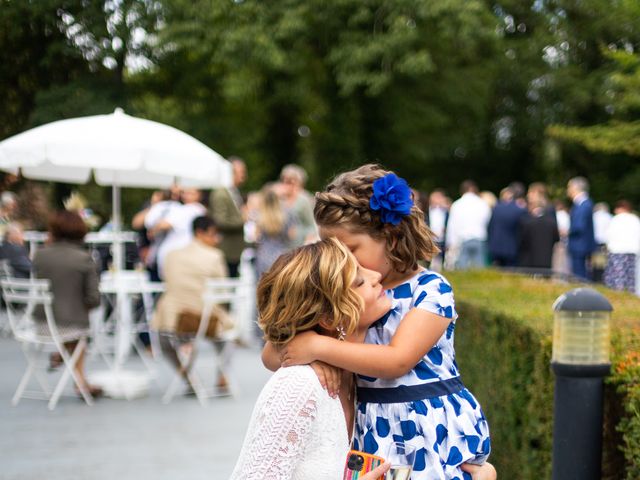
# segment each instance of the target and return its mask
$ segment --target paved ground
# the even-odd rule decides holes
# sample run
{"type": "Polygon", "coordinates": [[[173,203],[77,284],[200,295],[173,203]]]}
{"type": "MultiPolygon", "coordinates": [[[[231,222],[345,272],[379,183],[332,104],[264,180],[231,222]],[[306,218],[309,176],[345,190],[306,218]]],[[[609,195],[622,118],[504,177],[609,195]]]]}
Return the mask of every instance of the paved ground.
{"type": "MultiPolygon", "coordinates": [[[[255,399],[269,376],[260,361],[258,347],[237,349],[232,366],[240,391],[239,397],[212,399],[209,406],[203,409],[194,397],[176,397],[172,403],[164,405],[160,398],[169,381],[169,368],[163,364],[160,368],[160,385],[152,385],[149,396],[129,401],[104,398],[91,407],[74,397],[63,397],[55,410],[50,413],[44,401],[24,399],[14,408],[9,402],[26,365],[16,341],[0,337],[0,480],[28,479],[67,480],[78,479],[157,480],[200,479],[215,480],[228,478],[240,448],[255,399]]],[[[142,370],[140,359],[131,358],[127,368],[142,370]]],[[[88,370],[105,368],[97,359],[88,364],[88,370]]],[[[56,374],[49,374],[53,382],[56,374]]]]}

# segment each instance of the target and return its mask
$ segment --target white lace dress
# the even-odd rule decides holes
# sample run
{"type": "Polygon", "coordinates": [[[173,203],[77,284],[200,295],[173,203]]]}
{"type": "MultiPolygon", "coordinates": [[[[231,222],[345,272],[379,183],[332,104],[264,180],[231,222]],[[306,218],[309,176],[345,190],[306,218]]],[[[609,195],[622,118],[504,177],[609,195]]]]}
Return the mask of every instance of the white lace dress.
{"type": "Polygon", "coordinates": [[[349,442],[344,414],[339,399],[330,397],[320,384],[316,375],[310,367],[305,365],[279,369],[265,385],[256,403],[240,455],[230,480],[295,480],[299,479],[338,480],[342,478],[349,442]]]}

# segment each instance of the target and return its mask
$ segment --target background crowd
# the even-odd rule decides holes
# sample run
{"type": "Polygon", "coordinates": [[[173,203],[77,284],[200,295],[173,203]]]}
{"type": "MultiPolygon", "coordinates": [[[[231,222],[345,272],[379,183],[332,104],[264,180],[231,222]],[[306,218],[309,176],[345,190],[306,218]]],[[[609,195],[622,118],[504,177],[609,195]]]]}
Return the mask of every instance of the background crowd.
{"type": "MultiPolygon", "coordinates": [[[[613,289],[637,292],[638,262],[640,255],[640,222],[629,200],[619,199],[612,208],[605,202],[594,203],[589,194],[589,181],[582,176],[569,179],[564,193],[552,199],[545,184],[537,181],[527,186],[515,180],[498,192],[481,191],[475,181],[465,180],[460,184],[459,197],[454,200],[442,189],[437,188],[428,193],[413,191],[441,251],[431,262],[434,270],[479,268],[490,266],[520,270],[541,275],[572,276],[577,279],[601,282],[613,289]]],[[[145,267],[153,281],[166,281],[165,262],[170,252],[186,248],[194,239],[193,220],[206,215],[211,219],[210,248],[218,247],[224,275],[238,277],[241,258],[245,249],[250,256],[258,277],[284,252],[319,238],[313,216],[314,195],[305,189],[307,175],[302,167],[292,164],[284,166],[277,181],[268,182],[258,191],[243,192],[248,173],[245,161],[232,156],[233,183],[231,187],[204,191],[176,186],[166,191],[154,191],[131,220],[131,228],[138,232],[138,242],[127,249],[127,266],[145,267]]],[[[38,224],[31,217],[32,208],[24,208],[19,194],[7,189],[0,196],[0,228],[3,238],[0,256],[9,260],[13,273],[19,277],[29,277],[31,265],[28,251],[25,246],[23,230],[38,224]]],[[[97,250],[95,257],[101,270],[107,269],[111,260],[107,247],[97,250]]],[[[89,224],[93,213],[80,201],[79,205],[67,202],[89,224]]],[[[108,230],[111,225],[107,222],[101,229],[108,230]]]]}
{"type": "MultiPolygon", "coordinates": [[[[565,198],[551,199],[546,184],[535,182],[526,187],[521,182],[511,182],[496,195],[488,191],[481,191],[473,180],[462,181],[458,198],[453,202],[444,190],[436,189],[427,194],[414,190],[415,197],[421,205],[426,220],[436,237],[440,252],[432,261],[432,269],[464,269],[491,266],[516,269],[542,275],[574,276],[577,280],[603,282],[611,288],[636,292],[637,263],[640,253],[640,222],[629,201],[622,199],[616,202],[612,212],[605,202],[594,203],[589,196],[589,184],[587,178],[575,177],[568,181],[565,198]]],[[[208,208],[220,236],[219,248],[223,251],[230,276],[237,276],[241,254],[247,247],[251,247],[258,277],[285,251],[317,239],[317,231],[313,218],[313,196],[305,189],[306,173],[302,167],[295,165],[284,166],[278,181],[268,183],[259,191],[243,196],[239,191],[247,176],[246,165],[238,158],[233,158],[234,184],[231,188],[211,191],[208,208]]],[[[154,193],[151,207],[141,211],[134,220],[134,228],[143,214],[146,229],[141,232],[142,257],[153,276],[167,251],[174,249],[174,237],[185,235],[183,242],[189,237],[189,225],[193,217],[206,211],[206,207],[198,202],[198,208],[190,207],[193,198],[202,198],[202,192],[184,189],[181,194],[176,189],[174,196],[182,195],[182,204],[177,200],[153,200],[162,198],[162,192],[154,193]],[[167,211],[168,203],[175,209],[175,220],[156,213],[167,211]],[[173,224],[170,239],[155,233],[173,224]]]]}
{"type": "MultiPolygon", "coordinates": [[[[249,263],[257,276],[262,275],[281,254],[318,238],[314,215],[314,196],[305,189],[306,173],[299,165],[288,165],[283,168],[278,179],[253,192],[242,191],[249,173],[243,160],[235,156],[230,159],[233,175],[232,186],[206,191],[178,186],[166,191],[154,191],[132,219],[131,226],[137,231],[138,240],[128,259],[128,267],[147,271],[150,279],[164,282],[164,291],[156,300],[151,327],[157,332],[163,356],[171,362],[184,382],[187,394],[198,393],[189,374],[191,353],[195,350],[192,331],[183,331],[181,325],[191,318],[199,321],[203,310],[202,299],[207,279],[241,276],[249,263]]],[[[480,190],[475,181],[466,180],[461,183],[458,197],[453,202],[444,190],[436,189],[428,194],[415,190],[413,194],[434,234],[440,250],[430,264],[434,270],[462,270],[488,267],[519,270],[536,275],[555,276],[583,281],[602,281],[611,288],[637,292],[638,259],[640,255],[640,220],[627,200],[617,200],[612,215],[605,203],[594,204],[589,195],[589,181],[583,177],[569,178],[561,198],[551,199],[547,187],[538,182],[525,186],[517,181],[507,185],[497,194],[480,190]]],[[[21,223],[30,224],[20,209],[19,194],[7,190],[1,195],[4,238],[0,254],[7,262],[12,275],[34,276],[51,279],[55,300],[55,320],[66,329],[89,330],[88,312],[99,300],[97,269],[109,268],[108,251],[95,257],[101,263],[95,265],[81,244],[92,218],[87,208],[75,202],[66,202],[66,217],[55,214],[49,224],[50,244],[37,250],[34,260],[25,246],[21,223]]],[[[225,374],[230,353],[218,339],[234,323],[223,309],[215,309],[210,320],[212,331],[207,333],[223,363],[214,382],[216,394],[229,395],[232,383],[225,374]]],[[[84,372],[85,343],[68,340],[64,351],[79,359],[74,366],[79,394],[95,397],[103,393],[100,386],[90,384],[84,372]]],[[[49,360],[52,369],[63,363],[59,355],[52,354],[49,360]]],[[[102,228],[111,229],[108,221],[102,228]]]]}
{"type": "Polygon", "coordinates": [[[567,184],[566,195],[570,202],[570,207],[562,198],[551,202],[545,184],[537,182],[530,184],[527,189],[519,182],[514,182],[501,190],[497,199],[491,192],[479,192],[474,181],[466,181],[461,184],[460,198],[451,204],[441,191],[431,193],[426,209],[428,221],[440,239],[442,251],[438,260],[448,269],[478,268],[490,265],[511,268],[519,268],[525,271],[547,275],[570,274],[579,280],[603,281],[609,288],[637,292],[638,255],[640,251],[640,222],[629,201],[623,199],[616,202],[613,215],[605,202],[594,204],[589,195],[589,183],[585,177],[573,177],[567,184]]]}
{"type": "MultiPolygon", "coordinates": [[[[191,388],[188,376],[190,351],[203,306],[202,298],[208,278],[239,277],[242,261],[252,269],[252,277],[259,278],[280,255],[294,248],[318,239],[318,231],[314,219],[314,197],[305,189],[306,171],[298,165],[290,164],[283,168],[277,181],[267,183],[259,191],[241,192],[248,176],[247,165],[238,157],[231,157],[232,186],[207,191],[177,186],[165,191],[155,190],[132,218],[131,226],[137,233],[137,242],[128,246],[125,267],[147,272],[150,281],[164,282],[164,293],[157,299],[150,327],[158,333],[159,347],[191,388]]],[[[443,189],[435,189],[428,194],[418,191],[413,194],[434,234],[439,251],[430,263],[435,271],[475,269],[490,266],[550,277],[601,282],[613,289],[638,293],[640,246],[640,221],[628,199],[617,201],[611,214],[606,203],[594,204],[589,195],[589,182],[583,176],[569,179],[562,198],[551,199],[545,183],[535,182],[526,187],[521,182],[512,182],[499,192],[481,191],[475,181],[466,180],[461,183],[458,197],[454,202],[443,189]]],[[[86,276],[87,264],[95,265],[95,275],[108,269],[112,260],[109,245],[93,247],[90,255],[83,254],[81,244],[90,225],[95,227],[96,217],[79,195],[73,194],[65,202],[66,212],[75,215],[61,223],[71,227],[71,233],[60,227],[60,212],[55,213],[48,225],[51,244],[33,253],[26,248],[23,227],[37,225],[37,221],[30,217],[33,208],[22,208],[21,193],[7,189],[0,195],[0,228],[2,235],[0,255],[8,275],[25,279],[33,275],[51,279],[56,296],[56,320],[69,328],[89,328],[88,310],[96,306],[98,276],[86,276]],[[75,286],[63,279],[78,277],[75,286]]],[[[216,308],[212,314],[208,336],[215,339],[234,325],[224,309],[216,308]]],[[[229,361],[229,351],[214,342],[223,365],[215,382],[217,390],[224,393],[229,387],[224,371],[229,361]]],[[[85,381],[81,351],[76,372],[90,394],[97,395],[102,392],[85,381]]],[[[77,341],[67,344],[70,354],[77,347],[77,341]]],[[[151,337],[144,335],[140,339],[149,347],[151,337]]],[[[60,364],[60,358],[51,358],[52,367],[60,364]]],[[[110,231],[111,223],[106,221],[101,230],[110,231]]]]}

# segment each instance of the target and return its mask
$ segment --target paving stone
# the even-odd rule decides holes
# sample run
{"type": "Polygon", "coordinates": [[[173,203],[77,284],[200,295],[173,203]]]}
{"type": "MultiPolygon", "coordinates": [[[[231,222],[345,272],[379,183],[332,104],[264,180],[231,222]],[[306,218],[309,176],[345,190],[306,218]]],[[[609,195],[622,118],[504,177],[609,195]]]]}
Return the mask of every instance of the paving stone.
{"type": "MultiPolygon", "coordinates": [[[[49,480],[134,480],[225,479],[229,477],[240,449],[255,400],[270,374],[262,365],[258,347],[236,348],[231,369],[241,391],[236,398],[213,398],[207,407],[202,408],[195,397],[176,396],[168,406],[162,403],[161,398],[169,383],[171,371],[166,363],[159,364],[159,384],[152,384],[148,396],[129,401],[101,398],[91,408],[74,396],[71,386],[65,392],[72,396],[62,398],[54,411],[48,411],[46,401],[24,399],[15,408],[9,403],[26,365],[17,341],[0,337],[0,480],[32,480],[41,478],[49,480]]],[[[207,369],[207,354],[202,354],[202,378],[215,379],[213,368],[207,369]]],[[[133,355],[127,362],[126,368],[140,371],[144,370],[141,361],[133,355]]],[[[105,365],[95,358],[88,361],[87,370],[104,369],[105,365]]],[[[60,373],[47,374],[53,384],[60,373]]]]}

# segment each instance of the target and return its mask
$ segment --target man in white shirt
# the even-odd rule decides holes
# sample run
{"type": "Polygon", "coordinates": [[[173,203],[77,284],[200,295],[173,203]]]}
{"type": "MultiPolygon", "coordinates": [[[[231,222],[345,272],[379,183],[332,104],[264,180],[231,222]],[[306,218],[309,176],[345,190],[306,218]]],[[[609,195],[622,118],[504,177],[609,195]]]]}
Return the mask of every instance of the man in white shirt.
{"type": "Polygon", "coordinates": [[[594,205],[593,212],[594,235],[596,243],[599,246],[606,244],[607,236],[607,231],[612,218],[608,204],[604,202],[599,202],[594,205]]]}
{"type": "Polygon", "coordinates": [[[164,279],[163,272],[164,260],[169,252],[184,247],[193,240],[192,223],[196,217],[206,215],[207,209],[200,203],[201,195],[200,189],[183,189],[181,196],[182,204],[173,201],[168,205],[163,202],[158,203],[150,209],[145,218],[145,226],[154,236],[165,235],[158,247],[156,259],[160,278],[164,279]]]}
{"type": "Polygon", "coordinates": [[[452,204],[450,211],[446,234],[447,255],[455,255],[456,259],[454,264],[456,269],[483,268],[486,264],[486,250],[487,228],[491,215],[490,207],[478,196],[478,186],[471,180],[466,180],[461,185],[461,197],[452,204]]]}
{"type": "Polygon", "coordinates": [[[607,240],[606,236],[608,228],[612,218],[610,211],[609,206],[606,202],[597,202],[593,208],[593,216],[594,236],[596,244],[596,249],[592,255],[591,259],[592,275],[593,282],[603,282],[603,275],[607,260],[606,247],[605,245],[607,240]]]}

